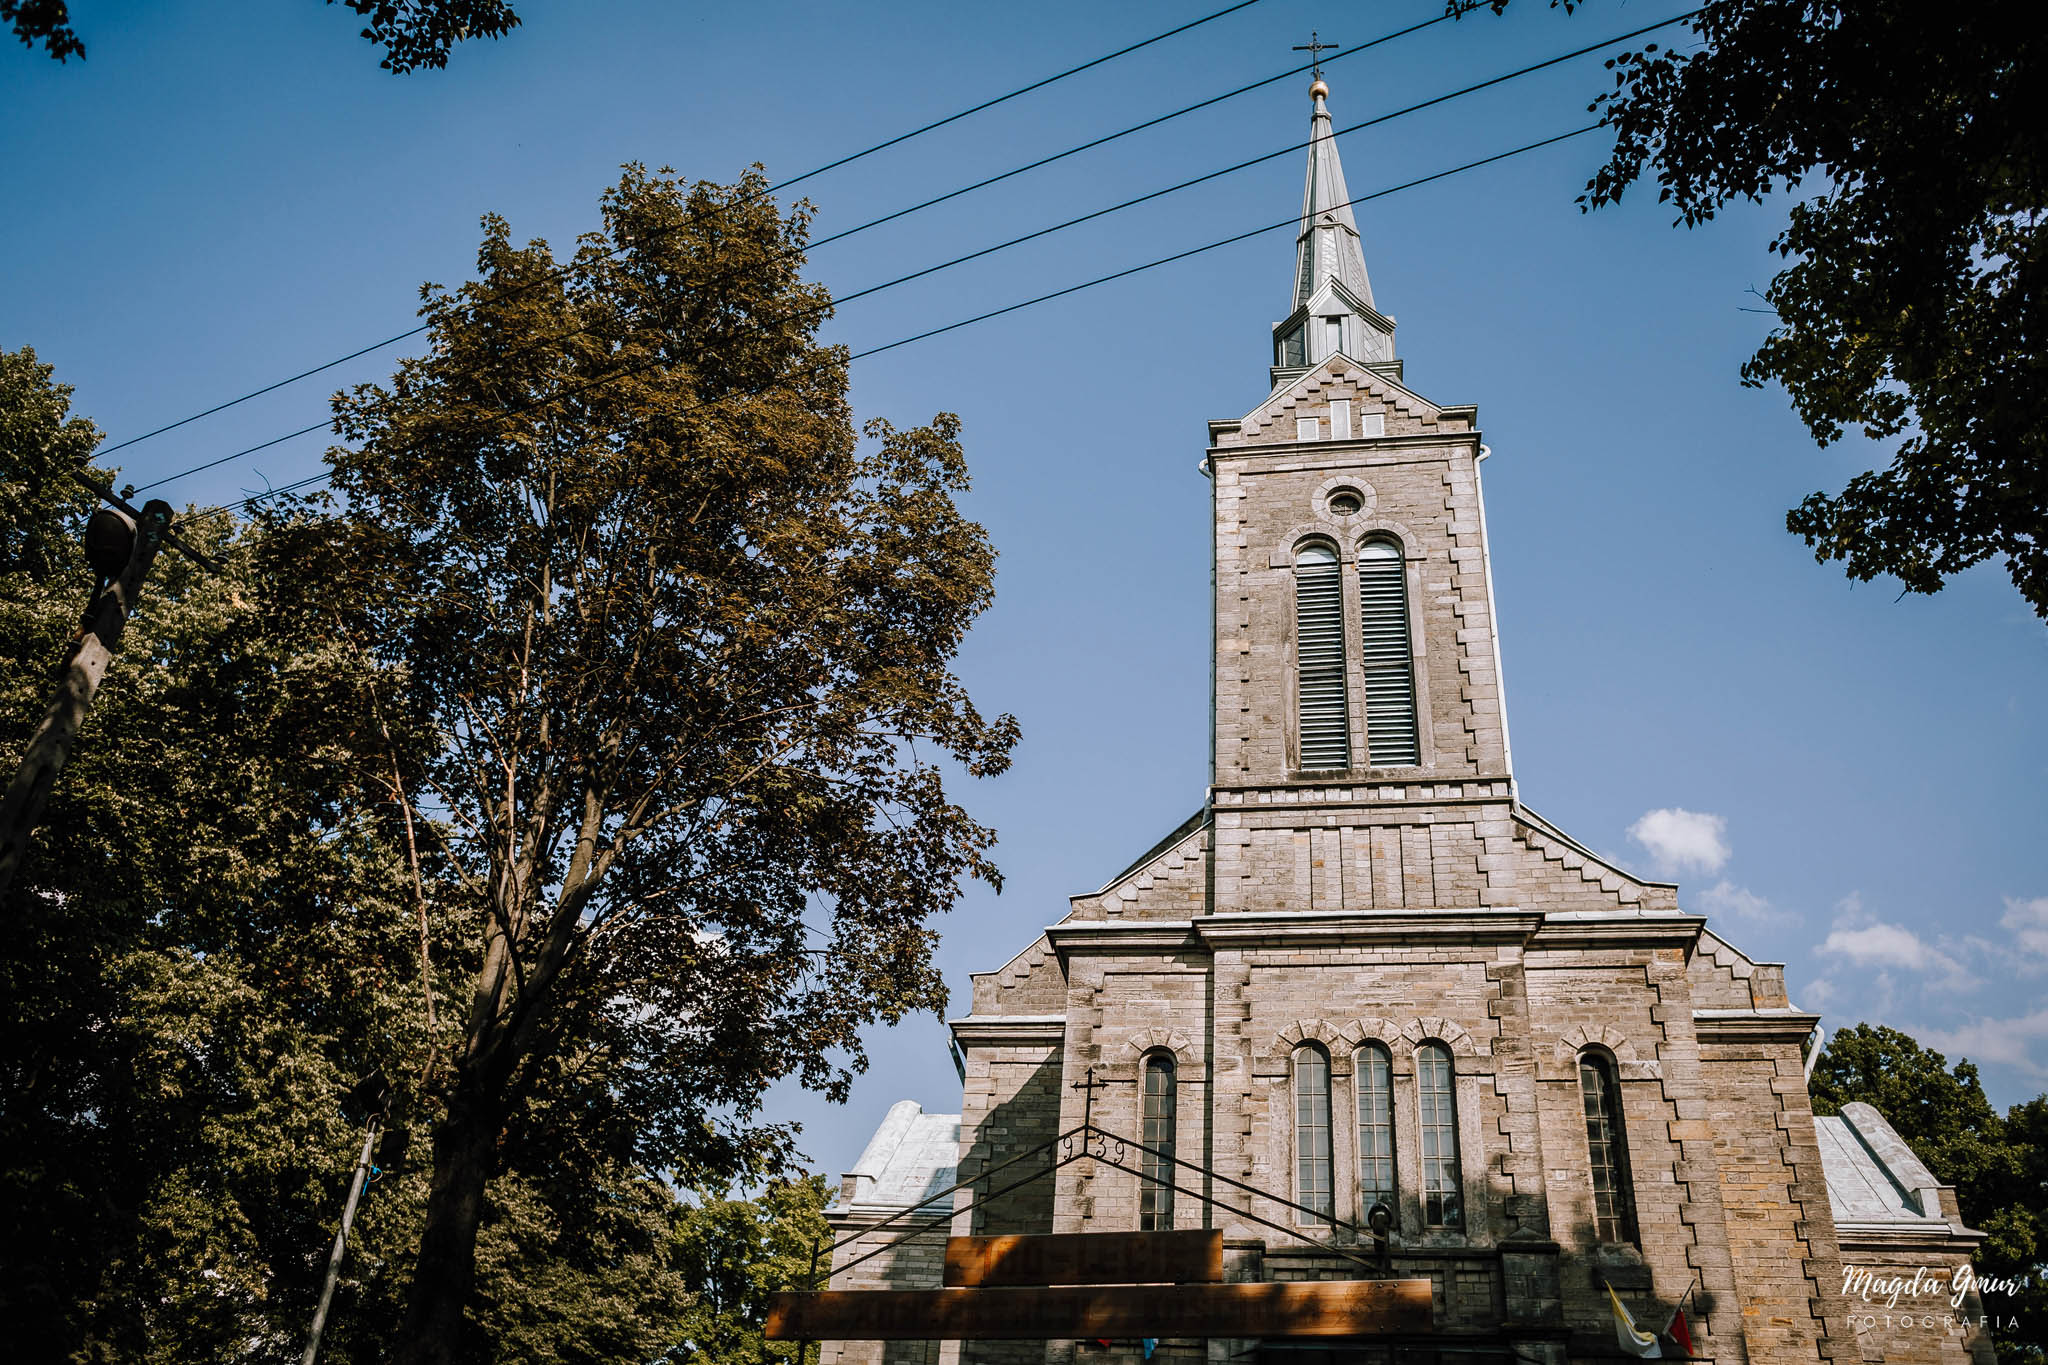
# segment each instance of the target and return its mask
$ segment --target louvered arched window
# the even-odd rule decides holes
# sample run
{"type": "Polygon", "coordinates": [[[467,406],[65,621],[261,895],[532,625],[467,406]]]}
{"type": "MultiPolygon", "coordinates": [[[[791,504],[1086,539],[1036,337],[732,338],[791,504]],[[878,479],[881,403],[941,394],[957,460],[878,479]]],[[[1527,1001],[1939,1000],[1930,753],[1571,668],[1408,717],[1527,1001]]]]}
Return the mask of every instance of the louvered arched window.
{"type": "Polygon", "coordinates": [[[1350,765],[1341,573],[1335,548],[1316,542],[1302,548],[1296,556],[1297,655],[1299,679],[1300,762],[1303,769],[1342,769],[1350,765]]]}
{"type": "Polygon", "coordinates": [[[1296,1221],[1305,1224],[1334,1218],[1333,1163],[1331,1137],[1330,1067],[1328,1055],[1313,1045],[1296,1048],[1293,1057],[1293,1087],[1295,1107],[1294,1139],[1296,1175],[1295,1201],[1306,1208],[1296,1210],[1296,1221]]]}
{"type": "Polygon", "coordinates": [[[1398,1211],[1395,1174],[1393,1096],[1390,1053],[1378,1043],[1367,1043],[1354,1055],[1358,1106],[1361,1212],[1369,1212],[1374,1203],[1385,1203],[1390,1210],[1398,1211]]]}
{"type": "Polygon", "coordinates": [[[1170,1054],[1155,1053],[1146,1057],[1143,1068],[1142,1106],[1140,1144],[1147,1150],[1141,1152],[1140,1231],[1168,1230],[1173,1227],[1175,1170],[1174,1163],[1176,1137],[1176,1062],[1170,1054]]]}
{"type": "Polygon", "coordinates": [[[1390,539],[1372,539],[1359,548],[1359,572],[1361,619],[1361,661],[1365,693],[1368,758],[1372,766],[1414,765],[1420,762],[1408,599],[1403,548],[1390,539]]]}
{"type": "Polygon", "coordinates": [[[1439,1042],[1424,1043],[1416,1052],[1423,1187],[1423,1215],[1426,1226],[1451,1229],[1463,1227],[1454,1066],[1450,1049],[1439,1042]]]}
{"type": "Polygon", "coordinates": [[[1586,1052],[1579,1057],[1579,1073],[1593,1193],[1596,1235],[1600,1243],[1635,1242],[1637,1238],[1625,1134],[1616,1074],[1608,1058],[1596,1052],[1586,1052]]]}

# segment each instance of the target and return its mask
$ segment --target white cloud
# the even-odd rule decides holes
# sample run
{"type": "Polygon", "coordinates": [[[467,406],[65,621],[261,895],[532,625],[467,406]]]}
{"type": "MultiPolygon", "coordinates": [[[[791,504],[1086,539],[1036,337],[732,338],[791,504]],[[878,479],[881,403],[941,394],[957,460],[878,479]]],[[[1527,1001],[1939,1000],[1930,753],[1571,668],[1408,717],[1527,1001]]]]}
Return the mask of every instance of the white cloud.
{"type": "Polygon", "coordinates": [[[1781,920],[1792,917],[1772,907],[1768,900],[1725,879],[1696,894],[1695,901],[1705,914],[1761,923],[1781,920]]]}
{"type": "Polygon", "coordinates": [[[1646,813],[1628,829],[1629,836],[1649,851],[1660,867],[1668,871],[1694,870],[1711,873],[1719,870],[1732,854],[1724,838],[1726,822],[1720,815],[1694,812],[1678,808],[1660,808],[1646,813]]]}
{"type": "Polygon", "coordinates": [[[1923,1041],[1948,1055],[1951,1061],[1966,1057],[1973,1062],[2009,1065],[2035,1076],[2048,1075],[2048,1069],[2032,1057],[2032,1044],[2048,1037],[2048,1007],[2014,1019],[1978,1019],[1955,1030],[1923,1029],[1918,1032],[1923,1041]]]}
{"type": "Polygon", "coordinates": [[[2024,900],[2007,896],[2005,902],[2006,910],[1999,924],[2011,934],[2010,947],[2015,948],[2025,960],[2022,970],[2039,970],[2048,965],[2048,897],[2036,897],[2024,900]]]}
{"type": "Polygon", "coordinates": [[[1820,955],[1836,957],[1858,967],[1902,970],[1933,975],[1944,989],[1958,990],[1977,984],[1960,961],[1903,925],[1875,920],[1864,910],[1859,896],[1853,893],[1837,903],[1837,916],[1829,933],[1816,950],[1820,955]]]}
{"type": "Polygon", "coordinates": [[[1830,1003],[1839,998],[1840,992],[1836,984],[1831,978],[1821,977],[1808,985],[1799,993],[1807,1008],[1825,1011],[1830,1003]]]}
{"type": "Polygon", "coordinates": [[[1820,952],[1838,955],[1859,966],[1888,966],[1917,970],[1929,968],[1944,956],[1903,926],[1885,923],[1873,923],[1861,928],[1833,928],[1820,946],[1820,952]]]}

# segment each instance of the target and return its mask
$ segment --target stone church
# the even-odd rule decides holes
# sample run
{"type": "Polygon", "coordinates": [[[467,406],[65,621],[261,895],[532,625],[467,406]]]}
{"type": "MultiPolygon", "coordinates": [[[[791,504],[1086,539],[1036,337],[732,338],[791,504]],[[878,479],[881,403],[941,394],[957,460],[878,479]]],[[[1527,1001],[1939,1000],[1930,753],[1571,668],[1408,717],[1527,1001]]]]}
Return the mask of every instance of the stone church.
{"type": "MultiPolygon", "coordinates": [[[[1156,1355],[1177,1360],[1557,1365],[1620,1358],[1613,1301],[1654,1333],[1683,1301],[1696,1357],[1722,1363],[1990,1361],[1968,1301],[1944,1327],[1844,1292],[1845,1266],[1948,1275],[1982,1238],[1962,1225],[1955,1202],[1872,1109],[1816,1120],[1805,1080],[1819,1018],[1789,1001],[1781,965],[1753,961],[1683,906],[1679,889],[1615,867],[1526,806],[1512,765],[1482,488],[1485,446],[1474,406],[1434,402],[1408,383],[1391,319],[1376,306],[1319,79],[1291,296],[1273,334],[1267,393],[1244,417],[1209,422],[1206,462],[1214,516],[1213,776],[1201,810],[972,985],[972,1011],[950,1023],[965,1090],[957,1116],[892,1109],[829,1213],[840,1236],[833,1289],[936,1287],[946,1235],[1221,1228],[1231,1281],[1356,1278],[1373,1206],[1383,1205],[1392,1274],[1430,1280],[1433,1324],[1421,1337],[1158,1342],[1156,1355]],[[1056,1137],[1085,1119],[1156,1154],[1055,1164],[1056,1137]]],[[[1138,1360],[1139,1342],[826,1342],[820,1365],[1138,1360]]]]}

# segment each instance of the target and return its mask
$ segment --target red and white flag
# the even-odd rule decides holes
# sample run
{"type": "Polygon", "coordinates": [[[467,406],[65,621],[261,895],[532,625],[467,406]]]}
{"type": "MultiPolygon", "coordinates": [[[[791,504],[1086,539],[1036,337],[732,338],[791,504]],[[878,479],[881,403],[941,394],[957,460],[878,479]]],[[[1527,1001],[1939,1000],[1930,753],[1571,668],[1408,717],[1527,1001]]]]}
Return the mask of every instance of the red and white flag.
{"type": "Polygon", "coordinates": [[[1673,1314],[1662,1335],[1672,1340],[1680,1349],[1684,1356],[1689,1358],[1695,1355],[1695,1348],[1681,1299],[1680,1304],[1675,1308],[1673,1314]]]}

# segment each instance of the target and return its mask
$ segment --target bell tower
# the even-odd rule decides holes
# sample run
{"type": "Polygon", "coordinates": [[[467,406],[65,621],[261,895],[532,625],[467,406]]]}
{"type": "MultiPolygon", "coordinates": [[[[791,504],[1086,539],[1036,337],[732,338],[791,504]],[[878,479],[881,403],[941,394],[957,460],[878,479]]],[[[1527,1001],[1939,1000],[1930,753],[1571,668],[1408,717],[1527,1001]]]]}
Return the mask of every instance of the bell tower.
{"type": "Polygon", "coordinates": [[[1501,685],[1480,473],[1485,451],[1472,406],[1438,404],[1406,386],[1391,319],[1376,309],[1327,106],[1328,86],[1312,85],[1311,140],[1289,315],[1275,326],[1271,393],[1241,419],[1211,422],[1207,463],[1214,499],[1215,651],[1212,798],[1216,824],[1216,909],[1476,907],[1512,903],[1511,876],[1487,854],[1490,839],[1506,840],[1514,783],[1501,685]]]}

